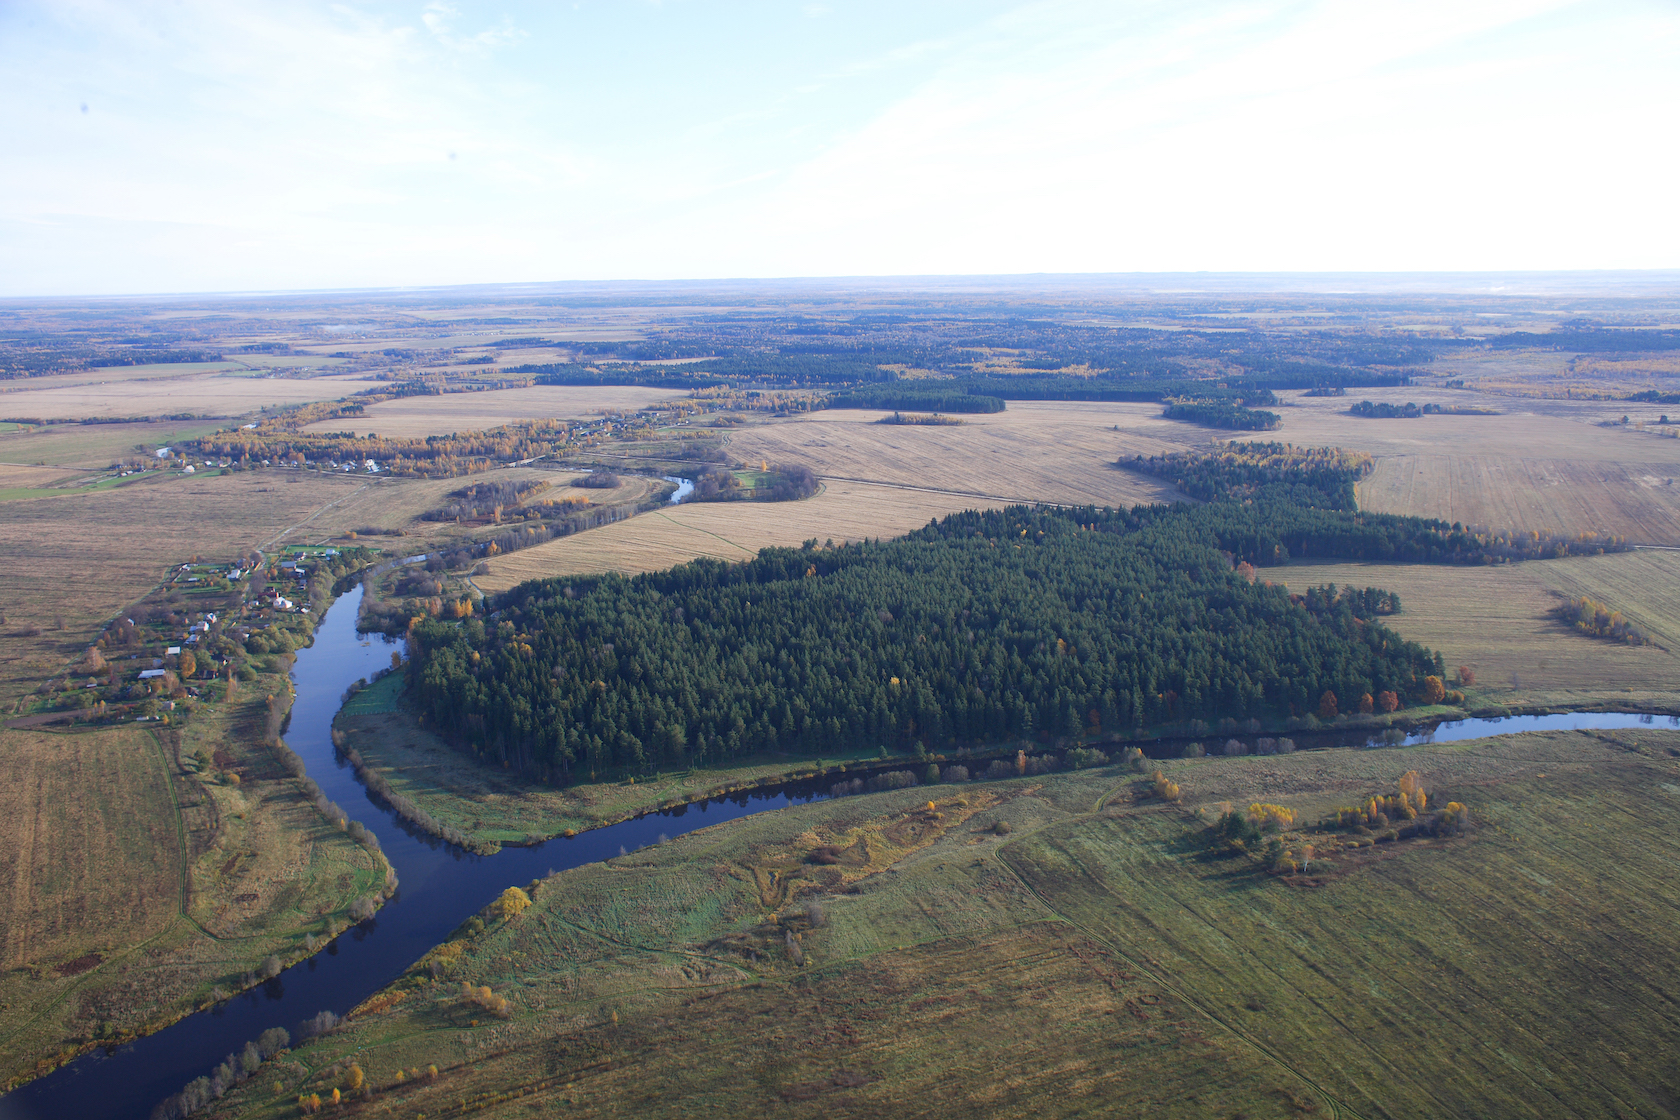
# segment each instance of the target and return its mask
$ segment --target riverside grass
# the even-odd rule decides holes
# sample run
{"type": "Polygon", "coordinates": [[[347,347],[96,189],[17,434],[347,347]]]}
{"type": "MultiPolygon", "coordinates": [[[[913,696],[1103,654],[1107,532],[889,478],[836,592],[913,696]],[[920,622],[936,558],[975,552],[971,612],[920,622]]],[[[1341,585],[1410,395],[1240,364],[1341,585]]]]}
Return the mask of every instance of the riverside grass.
{"type": "Polygon", "coordinates": [[[1680,945],[1680,886],[1661,870],[1680,857],[1680,841],[1666,824],[1680,804],[1680,733],[1543,733],[1402,750],[1318,752],[1163,764],[1185,793],[1182,807],[1152,801],[1146,775],[1111,768],[984,785],[935,786],[813,804],[729,823],[531,884],[535,905],[517,917],[463,930],[353,1016],[347,1029],[306,1044],[223,1101],[232,1117],[291,1116],[297,1093],[326,1087],[354,1054],[389,1114],[520,1116],[563,1108],[581,1115],[684,1115],[714,1107],[748,1117],[917,1112],[927,1116],[1129,1114],[1183,1117],[1337,1115],[1663,1116],[1680,1083],[1668,1056],[1680,1041],[1680,1024],[1664,976],[1680,945]],[[1412,769],[1436,798],[1468,803],[1478,826],[1468,836],[1376,845],[1292,885],[1198,840],[1221,804],[1281,803],[1309,818],[1384,790],[1412,769]],[[510,999],[510,1018],[487,1017],[456,996],[463,979],[510,999]],[[396,1072],[436,1064],[438,1079],[396,1082],[396,1072]],[[842,853],[834,865],[807,862],[818,846],[842,853]]]}

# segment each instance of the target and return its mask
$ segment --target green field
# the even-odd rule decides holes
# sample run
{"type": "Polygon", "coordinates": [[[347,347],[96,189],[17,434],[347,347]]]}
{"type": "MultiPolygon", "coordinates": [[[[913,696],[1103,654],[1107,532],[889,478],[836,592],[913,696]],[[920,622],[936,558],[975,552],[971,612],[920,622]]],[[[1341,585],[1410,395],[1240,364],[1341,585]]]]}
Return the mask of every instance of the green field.
{"type": "Polygon", "coordinates": [[[233,1116],[293,1116],[298,1092],[331,1092],[352,1056],[367,1074],[380,1115],[692,1115],[1047,1115],[1459,1117],[1672,1116],[1679,1087],[1680,1008],[1667,975],[1680,947],[1680,839],[1669,824],[1680,805],[1680,733],[1555,733],[1397,751],[1334,752],[1168,763],[1186,798],[1176,807],[1149,799],[1146,777],[1114,768],[993,784],[930,787],[815,804],[730,823],[533,884],[533,908],[468,927],[358,1012],[348,1029],[299,1047],[223,1102],[233,1116]],[[1464,836],[1348,846],[1305,876],[1279,880],[1205,842],[1208,813],[1222,802],[1275,801],[1313,815],[1385,790],[1415,769],[1435,799],[1463,800],[1477,824],[1464,836]],[[506,1019],[460,997],[463,979],[510,1001],[506,1019]],[[438,1080],[396,1075],[436,1064],[438,1080]],[[809,861],[819,847],[839,853],[831,864],[809,861]]]}

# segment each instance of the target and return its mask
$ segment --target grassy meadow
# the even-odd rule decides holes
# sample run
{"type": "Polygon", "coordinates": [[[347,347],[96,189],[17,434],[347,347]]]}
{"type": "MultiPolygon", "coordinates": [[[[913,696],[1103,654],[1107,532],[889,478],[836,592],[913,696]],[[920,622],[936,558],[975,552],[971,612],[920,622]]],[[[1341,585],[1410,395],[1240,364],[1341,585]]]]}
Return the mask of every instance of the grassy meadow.
{"type": "Polygon", "coordinates": [[[1185,798],[1178,806],[1152,800],[1146,776],[1117,767],[997,783],[931,787],[817,803],[732,822],[528,885],[535,905],[508,918],[488,911],[356,1012],[347,1028],[292,1050],[222,1102],[232,1117],[293,1116],[298,1093],[331,1093],[353,1058],[366,1075],[380,1116],[681,1115],[717,1109],[744,1116],[894,1115],[1411,1116],[1670,1116],[1680,1085],[1669,1055],[1680,1038],[1680,1013],[1665,975],[1680,945],[1680,889],[1665,870],[1680,854],[1670,820],[1680,799],[1680,734],[1658,732],[1558,733],[1388,751],[1332,751],[1166,763],[1185,798]],[[1266,800],[1315,815],[1387,791],[1406,770],[1418,771],[1434,802],[1463,801],[1476,824],[1466,835],[1372,843],[1302,831],[1331,854],[1303,874],[1280,878],[1207,841],[1207,823],[1223,804],[1266,800]],[[460,994],[462,980],[509,1001],[505,1015],[460,994]]]}

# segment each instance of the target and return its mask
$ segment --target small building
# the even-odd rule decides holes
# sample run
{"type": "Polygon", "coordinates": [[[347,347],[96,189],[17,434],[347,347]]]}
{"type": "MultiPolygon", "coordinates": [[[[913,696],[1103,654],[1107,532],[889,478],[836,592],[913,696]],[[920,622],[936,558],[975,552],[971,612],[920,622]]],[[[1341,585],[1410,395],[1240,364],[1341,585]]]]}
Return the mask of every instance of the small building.
{"type": "Polygon", "coordinates": [[[161,669],[152,669],[148,670],[142,670],[139,674],[139,679],[145,680],[148,679],[160,678],[165,675],[165,670],[161,669]]]}
{"type": "Polygon", "coordinates": [[[170,457],[172,449],[166,446],[158,448],[155,453],[156,458],[161,459],[166,459],[170,457]]]}
{"type": "Polygon", "coordinates": [[[181,646],[171,646],[166,649],[166,656],[178,656],[181,652],[181,646]]]}

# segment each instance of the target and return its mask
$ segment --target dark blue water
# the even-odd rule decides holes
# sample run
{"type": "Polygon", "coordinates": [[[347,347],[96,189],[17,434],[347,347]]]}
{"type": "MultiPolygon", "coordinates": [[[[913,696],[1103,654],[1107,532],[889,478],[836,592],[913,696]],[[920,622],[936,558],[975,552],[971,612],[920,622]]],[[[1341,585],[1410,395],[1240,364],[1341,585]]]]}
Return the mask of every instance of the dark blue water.
{"type": "Polygon", "coordinates": [[[325,949],[262,986],[108,1054],[99,1050],[0,1099],[0,1120],[111,1120],[147,1117],[154,1106],[268,1028],[279,1025],[297,1035],[299,1023],[325,1009],[341,1015],[392,980],[509,885],[523,886],[551,870],[569,869],[725,821],[817,799],[814,789],[747,794],[659,813],[528,848],[507,848],[495,856],[479,857],[407,828],[361,786],[350,767],[335,756],[330,737],[331,724],[347,685],[389,666],[393,645],[383,638],[359,636],[355,630],[362,592],[359,587],[329,609],[310,648],[300,651],[293,675],[298,693],[286,739],[326,794],[376,833],[400,880],[399,891],[373,919],[347,931],[325,949]]]}

